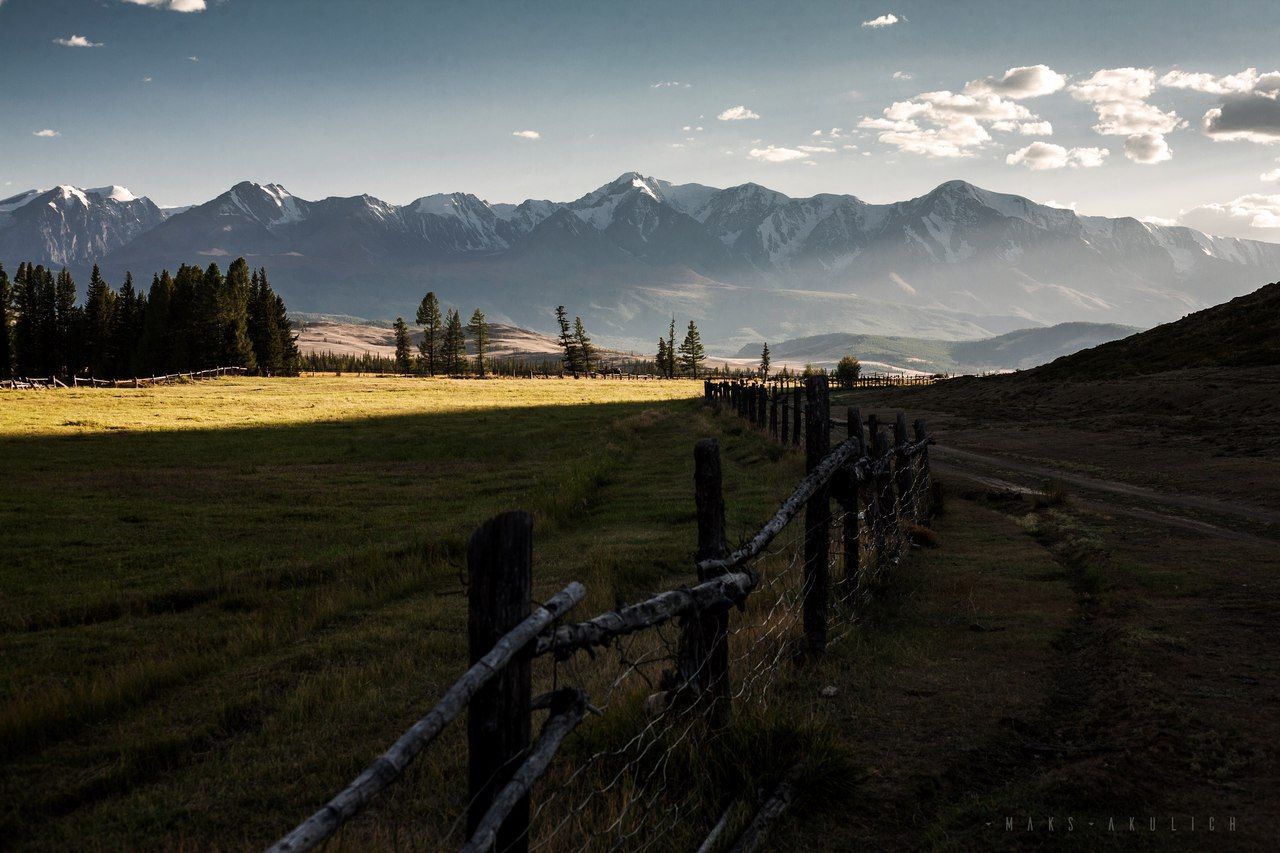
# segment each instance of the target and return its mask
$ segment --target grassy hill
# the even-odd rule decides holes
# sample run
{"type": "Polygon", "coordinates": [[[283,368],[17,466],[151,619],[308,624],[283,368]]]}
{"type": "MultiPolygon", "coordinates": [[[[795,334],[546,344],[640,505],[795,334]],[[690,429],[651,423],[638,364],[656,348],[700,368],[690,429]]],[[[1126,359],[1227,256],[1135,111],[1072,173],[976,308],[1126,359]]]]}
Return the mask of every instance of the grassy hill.
{"type": "Polygon", "coordinates": [[[1105,343],[1056,360],[1033,371],[1037,377],[1046,379],[1107,378],[1150,374],[1188,368],[1213,367],[1250,367],[1280,364],[1280,281],[1225,303],[1191,314],[1181,319],[1120,340],[1105,343]]]}
{"type": "MultiPolygon", "coordinates": [[[[1124,325],[1072,322],[1052,326],[1023,329],[981,340],[955,341],[924,338],[832,333],[798,338],[770,345],[775,362],[803,362],[832,367],[844,355],[853,354],[870,369],[894,368],[930,372],[963,373],[1030,368],[1094,345],[1133,334],[1137,329],[1124,325]]],[[[740,358],[759,357],[759,344],[750,344],[738,352],[740,358]]]]}

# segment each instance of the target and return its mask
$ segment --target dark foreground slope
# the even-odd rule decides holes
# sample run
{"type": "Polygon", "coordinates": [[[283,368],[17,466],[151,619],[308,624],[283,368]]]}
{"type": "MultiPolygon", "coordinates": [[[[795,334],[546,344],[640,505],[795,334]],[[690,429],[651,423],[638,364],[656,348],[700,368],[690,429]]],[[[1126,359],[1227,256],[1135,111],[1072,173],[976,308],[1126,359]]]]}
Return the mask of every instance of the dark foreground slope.
{"type": "Polygon", "coordinates": [[[1031,372],[1040,379],[1109,378],[1150,374],[1196,367],[1250,367],[1280,364],[1280,281],[1225,303],[1189,315],[1181,319],[1120,340],[1100,345],[1059,359],[1031,372]]]}

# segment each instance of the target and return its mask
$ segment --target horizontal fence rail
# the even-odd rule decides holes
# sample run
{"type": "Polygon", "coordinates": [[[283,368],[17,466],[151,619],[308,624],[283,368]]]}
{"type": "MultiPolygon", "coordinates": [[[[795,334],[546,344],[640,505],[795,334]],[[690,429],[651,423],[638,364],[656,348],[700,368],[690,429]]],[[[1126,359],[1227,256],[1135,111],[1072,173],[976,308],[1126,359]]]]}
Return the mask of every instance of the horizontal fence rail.
{"type": "Polygon", "coordinates": [[[177,381],[194,381],[204,379],[218,378],[228,375],[242,375],[248,372],[244,367],[219,367],[204,370],[147,377],[139,377],[104,380],[91,377],[71,376],[68,384],[58,377],[32,378],[19,378],[8,380],[0,380],[0,389],[20,390],[89,387],[124,388],[135,388],[165,384],[177,381]]]}
{"type": "MultiPolygon", "coordinates": [[[[701,745],[704,737],[733,724],[735,708],[766,701],[785,661],[798,655],[818,656],[860,624],[860,614],[932,516],[927,427],[918,419],[909,431],[904,414],[888,426],[851,408],[844,420],[831,419],[827,377],[815,375],[798,390],[734,381],[704,383],[706,404],[738,415],[787,446],[804,444],[806,473],[769,519],[737,548],[727,546],[719,446],[713,438],[698,441],[694,454],[698,541],[692,568],[698,582],[662,591],[579,622],[561,620],[587,593],[576,581],[539,606],[531,599],[532,517],[510,512],[485,522],[473,535],[468,551],[468,631],[472,665],[434,707],[351,784],[269,849],[276,851],[310,850],[325,842],[393,781],[466,707],[468,780],[465,838],[451,839],[452,829],[434,846],[521,853],[553,844],[556,849],[640,849],[659,842],[693,814],[694,785],[681,777],[679,751],[701,745]],[[641,710],[634,734],[565,762],[554,759],[577,730],[592,731],[589,714],[610,715],[623,705],[641,710]],[[549,667],[552,691],[534,699],[532,667],[549,667]],[[532,716],[548,712],[537,738],[532,737],[532,716]],[[831,448],[831,429],[847,429],[848,437],[831,448]]],[[[774,794],[735,840],[729,838],[723,797],[707,824],[704,848],[751,849],[794,798],[793,781],[775,780],[774,794]]]]}

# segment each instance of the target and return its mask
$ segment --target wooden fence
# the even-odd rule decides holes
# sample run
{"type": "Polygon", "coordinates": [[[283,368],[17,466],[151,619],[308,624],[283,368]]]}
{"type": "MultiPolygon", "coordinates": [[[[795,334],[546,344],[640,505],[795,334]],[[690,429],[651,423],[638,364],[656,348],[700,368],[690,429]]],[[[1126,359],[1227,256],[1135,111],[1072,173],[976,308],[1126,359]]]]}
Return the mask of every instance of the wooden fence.
{"type": "MultiPolygon", "coordinates": [[[[728,543],[718,441],[704,438],[694,446],[697,541],[691,583],[574,623],[563,618],[587,593],[576,581],[541,603],[532,600],[532,516],[512,511],[485,522],[471,537],[467,551],[469,668],[445,693],[439,702],[349,785],[271,847],[272,852],[311,850],[324,843],[395,780],[466,708],[468,779],[465,838],[452,845],[467,851],[528,851],[531,844],[621,849],[650,844],[687,813],[669,782],[668,755],[681,741],[722,731],[738,706],[766,693],[790,652],[815,657],[856,626],[858,612],[908,547],[910,527],[930,521],[928,435],[921,420],[908,437],[905,415],[898,415],[891,434],[872,417],[866,427],[854,408],[839,422],[831,420],[826,376],[816,376],[789,394],[792,414],[761,386],[740,382],[705,382],[706,405],[734,410],[756,428],[786,443],[804,444],[806,474],[768,522],[735,549],[728,543]],[[597,752],[555,783],[545,780],[559,748],[589,713],[607,713],[627,690],[642,703],[648,722],[624,747],[597,752]],[[642,640],[670,645],[671,656],[652,656],[670,666],[658,680],[626,680],[646,663],[623,644],[642,640]],[[624,807],[605,811],[608,827],[583,826],[595,799],[610,790],[625,798],[624,807]],[[558,667],[551,691],[533,696],[533,666],[540,659],[558,667]],[[617,648],[619,666],[594,682],[581,670],[604,667],[608,651],[617,648]],[[573,783],[588,765],[603,768],[612,761],[601,783],[573,783]],[[793,545],[777,545],[794,520],[804,518],[793,545]],[[849,436],[832,448],[831,427],[846,429],[849,436]],[[534,713],[547,713],[536,739],[532,734],[534,713]],[[679,802],[662,809],[662,796],[676,797],[679,802]],[[624,786],[618,781],[629,768],[633,774],[624,786]],[[548,789],[533,801],[540,780],[548,789]]],[[[750,850],[773,818],[792,800],[790,786],[782,785],[732,849],[750,850]]],[[[728,811],[703,846],[724,832],[728,811]]]]}
{"type": "Polygon", "coordinates": [[[192,381],[217,378],[232,374],[242,375],[248,371],[242,367],[220,367],[205,370],[148,377],[136,377],[125,379],[102,380],[90,377],[71,376],[69,385],[57,377],[35,378],[22,378],[0,381],[0,389],[20,390],[25,389],[46,389],[83,387],[136,388],[166,384],[176,381],[192,381]]]}

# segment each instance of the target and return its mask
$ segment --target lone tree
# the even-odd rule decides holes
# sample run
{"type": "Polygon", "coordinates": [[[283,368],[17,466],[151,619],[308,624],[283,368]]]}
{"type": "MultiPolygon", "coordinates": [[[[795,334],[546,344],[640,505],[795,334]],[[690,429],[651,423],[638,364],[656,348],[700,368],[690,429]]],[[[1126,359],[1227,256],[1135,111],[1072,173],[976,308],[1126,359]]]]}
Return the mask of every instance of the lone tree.
{"type": "Polygon", "coordinates": [[[424,334],[419,346],[420,359],[430,375],[434,375],[440,358],[441,340],[443,325],[439,302],[434,292],[428,292],[423,299],[417,311],[416,323],[424,328],[424,334]]]}
{"type": "Polygon", "coordinates": [[[590,339],[586,332],[581,317],[575,316],[573,335],[574,344],[580,365],[584,373],[592,373],[592,361],[595,353],[590,339]]]}
{"type": "Polygon", "coordinates": [[[461,375],[464,371],[465,361],[465,333],[458,312],[454,309],[449,309],[446,320],[443,341],[444,356],[448,371],[453,374],[461,375]]]}
{"type": "Polygon", "coordinates": [[[679,349],[680,360],[684,368],[691,374],[694,379],[698,378],[699,368],[706,357],[705,350],[700,339],[700,335],[694,322],[690,320],[686,335],[679,349]]]}
{"type": "Polygon", "coordinates": [[[771,353],[768,343],[764,342],[762,348],[760,360],[760,371],[763,378],[768,378],[771,361],[771,353]]]}
{"type": "Polygon", "coordinates": [[[659,337],[656,359],[656,370],[659,375],[665,376],[668,357],[668,345],[665,339],[659,337]]]}
{"type": "Polygon", "coordinates": [[[409,372],[411,365],[411,351],[410,338],[407,325],[402,317],[397,317],[394,326],[395,348],[395,362],[397,370],[402,373],[409,372]]]}
{"type": "Polygon", "coordinates": [[[861,366],[859,361],[855,356],[845,355],[838,363],[836,370],[836,380],[838,385],[843,388],[852,389],[860,374],[861,366]]]}
{"type": "Polygon", "coordinates": [[[555,313],[560,331],[559,341],[563,351],[562,358],[562,364],[565,371],[576,374],[580,369],[580,355],[574,335],[571,331],[565,307],[562,305],[557,307],[555,313]]]}
{"type": "Polygon", "coordinates": [[[467,330],[475,344],[476,353],[477,373],[481,378],[485,378],[485,354],[489,338],[485,315],[478,307],[473,313],[467,326],[467,330]]]}
{"type": "Polygon", "coordinates": [[[665,371],[668,378],[674,378],[676,374],[676,368],[677,350],[675,342],[675,319],[673,314],[670,322],[668,340],[667,360],[665,367],[665,371]]]}

